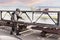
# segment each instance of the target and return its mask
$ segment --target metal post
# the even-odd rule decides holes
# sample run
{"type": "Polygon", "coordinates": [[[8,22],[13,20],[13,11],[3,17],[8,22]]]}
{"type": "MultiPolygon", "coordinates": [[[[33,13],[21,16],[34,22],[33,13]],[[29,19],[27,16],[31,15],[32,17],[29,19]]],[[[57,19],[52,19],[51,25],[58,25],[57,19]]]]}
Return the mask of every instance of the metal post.
{"type": "Polygon", "coordinates": [[[34,12],[32,12],[32,22],[34,18],[34,12]]]}
{"type": "Polygon", "coordinates": [[[2,18],[2,11],[0,11],[0,21],[2,18]]]}
{"type": "Polygon", "coordinates": [[[57,23],[58,26],[60,26],[60,12],[58,12],[57,23]]]}

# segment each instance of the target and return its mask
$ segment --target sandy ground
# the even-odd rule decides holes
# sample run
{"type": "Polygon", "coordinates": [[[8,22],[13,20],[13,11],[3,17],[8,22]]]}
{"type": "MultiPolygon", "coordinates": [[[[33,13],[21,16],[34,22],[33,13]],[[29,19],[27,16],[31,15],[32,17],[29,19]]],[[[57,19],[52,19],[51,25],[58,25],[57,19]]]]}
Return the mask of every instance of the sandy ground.
{"type": "MultiPolygon", "coordinates": [[[[40,34],[41,31],[38,30],[30,30],[28,32],[23,33],[21,35],[17,36],[15,35],[15,32],[14,35],[11,35],[9,34],[10,31],[9,30],[8,31],[4,29],[2,29],[0,28],[0,40],[60,40],[60,35],[56,35],[56,34],[47,34],[47,36],[46,37],[41,37],[40,34]]],[[[9,29],[9,28],[8,29],[9,29]]]]}

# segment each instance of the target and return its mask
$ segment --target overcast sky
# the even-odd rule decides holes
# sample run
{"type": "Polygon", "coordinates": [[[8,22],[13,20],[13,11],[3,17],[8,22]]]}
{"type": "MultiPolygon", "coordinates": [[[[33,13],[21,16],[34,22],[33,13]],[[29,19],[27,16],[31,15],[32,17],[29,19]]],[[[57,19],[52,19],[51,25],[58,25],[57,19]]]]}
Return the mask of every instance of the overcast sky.
{"type": "Polygon", "coordinates": [[[36,7],[34,6],[51,6],[56,7],[60,7],[60,0],[0,0],[0,9],[6,8],[4,9],[13,8],[26,8],[27,6],[27,8],[32,6],[36,7]]]}

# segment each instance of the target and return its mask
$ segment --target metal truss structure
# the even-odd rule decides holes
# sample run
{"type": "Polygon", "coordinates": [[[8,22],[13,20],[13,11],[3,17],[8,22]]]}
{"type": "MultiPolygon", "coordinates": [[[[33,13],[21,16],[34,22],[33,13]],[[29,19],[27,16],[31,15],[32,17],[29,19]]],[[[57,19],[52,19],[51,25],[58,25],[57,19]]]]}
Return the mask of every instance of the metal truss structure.
{"type": "MultiPolygon", "coordinates": [[[[56,23],[52,17],[51,17],[49,13],[57,13],[57,16],[58,16],[59,16],[59,12],[60,11],[49,11],[47,14],[42,12],[43,11],[21,11],[23,15],[24,13],[30,21],[30,23],[35,23],[40,19],[43,14],[49,15],[47,16],[51,18],[50,19],[56,24],[58,23],[59,22],[57,21],[58,22],[56,23]],[[37,13],[41,15],[33,22],[32,22],[34,19],[34,14],[37,14],[37,13]],[[32,17],[30,19],[29,14],[32,13],[32,17]],[[31,12],[28,14],[26,13],[31,12]]],[[[14,12],[15,11],[9,10],[10,11],[4,10],[0,10],[0,20],[4,19],[5,16],[6,16],[7,12],[11,18],[12,14],[11,16],[12,12],[14,12]],[[5,15],[3,15],[2,14],[5,12],[5,15]]],[[[58,19],[59,17],[57,17],[57,18],[58,21],[58,19]]],[[[10,19],[9,21],[11,21],[10,19]]],[[[21,15],[20,14],[20,16],[21,16],[21,15]]],[[[39,15],[37,15],[37,16],[38,16],[39,15]]],[[[7,18],[8,18],[8,17],[7,16],[7,18]]],[[[27,21],[27,23],[28,23],[28,22],[27,21]]]]}
{"type": "MultiPolygon", "coordinates": [[[[8,13],[10,16],[13,16],[11,15],[12,14],[12,12],[15,12],[12,10],[7,11],[7,10],[0,10],[0,22],[2,22],[3,21],[3,23],[5,22],[10,22],[11,23],[11,22],[14,22],[19,24],[23,24],[28,26],[28,25],[36,25],[40,27],[40,30],[44,31],[44,32],[48,32],[49,29],[47,31],[44,31],[45,29],[44,27],[47,27],[50,28],[50,27],[53,27],[53,30],[55,28],[56,30],[58,29],[56,29],[57,28],[60,26],[60,11],[48,11],[48,13],[43,13],[43,11],[20,11],[22,14],[25,14],[29,20],[30,22],[22,22],[22,21],[12,21],[12,20],[4,20],[4,18],[6,15],[8,13]],[[45,14],[45,15],[48,15],[49,18],[55,23],[55,25],[53,25],[52,24],[50,25],[50,24],[37,23],[37,21],[41,18],[42,15],[45,14]],[[57,13],[57,23],[54,21],[54,19],[51,17],[49,13],[57,13]],[[34,14],[37,14],[37,13],[41,15],[33,22],[34,19],[34,14]],[[32,17],[30,18],[29,14],[27,14],[28,12],[30,13],[31,12],[32,13],[32,17]],[[2,15],[3,14],[3,12],[6,12],[6,14],[4,16],[2,15]],[[43,27],[41,28],[41,27],[43,27]],[[3,16],[3,17],[2,17],[3,16]]],[[[56,31],[54,30],[54,32],[51,33],[54,33],[56,31]]],[[[11,25],[9,24],[9,25],[11,25]]],[[[37,27],[37,28],[39,28],[37,27]]],[[[20,16],[21,16],[21,15],[20,16]]],[[[37,15],[38,16],[38,15],[37,15]]],[[[2,24],[3,25],[3,24],[2,24]]],[[[6,25],[7,25],[7,24],[6,25]]],[[[38,29],[39,30],[39,29],[38,29]]],[[[51,31],[50,32],[51,32],[51,31]]],[[[45,34],[45,33],[44,34],[45,34]]]]}

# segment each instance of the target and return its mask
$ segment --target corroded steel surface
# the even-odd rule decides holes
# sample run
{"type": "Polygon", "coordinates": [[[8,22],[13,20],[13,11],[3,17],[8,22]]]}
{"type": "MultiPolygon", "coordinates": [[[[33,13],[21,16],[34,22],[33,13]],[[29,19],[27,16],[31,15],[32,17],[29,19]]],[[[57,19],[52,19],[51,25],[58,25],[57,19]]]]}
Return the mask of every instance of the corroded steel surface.
{"type": "Polygon", "coordinates": [[[32,29],[41,30],[48,33],[59,34],[60,34],[60,28],[52,28],[46,27],[48,28],[40,27],[32,27],[32,29]]]}

